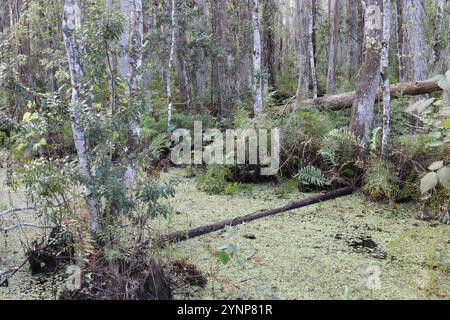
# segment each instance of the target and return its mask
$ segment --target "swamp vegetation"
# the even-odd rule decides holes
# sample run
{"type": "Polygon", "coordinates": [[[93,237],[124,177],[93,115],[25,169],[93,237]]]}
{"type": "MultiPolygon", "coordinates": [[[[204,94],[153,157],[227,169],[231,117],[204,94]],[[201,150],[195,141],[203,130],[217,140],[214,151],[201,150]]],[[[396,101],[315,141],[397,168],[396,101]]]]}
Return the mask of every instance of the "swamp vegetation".
{"type": "Polygon", "coordinates": [[[222,0],[165,1],[127,0],[3,0],[0,9],[0,299],[123,300],[218,299],[436,299],[450,299],[450,2],[445,0],[252,0],[248,1],[222,0]],[[224,134],[233,133],[231,142],[222,140],[224,134]],[[181,149],[185,162],[173,155],[181,149]]]}

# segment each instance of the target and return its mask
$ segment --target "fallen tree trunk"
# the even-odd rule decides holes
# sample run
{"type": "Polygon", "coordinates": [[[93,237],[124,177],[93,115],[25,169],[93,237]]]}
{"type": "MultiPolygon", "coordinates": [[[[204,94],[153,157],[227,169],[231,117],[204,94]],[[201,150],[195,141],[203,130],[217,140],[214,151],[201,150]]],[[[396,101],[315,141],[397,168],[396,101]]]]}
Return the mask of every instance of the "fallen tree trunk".
{"type": "Polygon", "coordinates": [[[226,220],[212,224],[203,226],[185,231],[174,232],[164,236],[160,239],[162,243],[167,242],[180,242],[220,230],[228,226],[233,226],[270,216],[276,215],[280,213],[289,211],[310,205],[348,195],[354,192],[354,188],[350,187],[345,187],[340,189],[308,198],[300,201],[292,202],[282,207],[269,210],[261,211],[243,216],[226,220]]]}
{"type": "MultiPolygon", "coordinates": [[[[407,83],[403,83],[392,85],[390,88],[392,98],[394,98],[401,93],[405,95],[412,96],[427,94],[443,90],[438,86],[437,82],[431,81],[422,81],[424,82],[407,83]]],[[[302,104],[309,105],[317,105],[325,107],[331,110],[338,110],[352,107],[356,95],[355,91],[346,93],[321,97],[314,99],[305,100],[302,104]]],[[[383,97],[382,89],[378,89],[376,95],[376,102],[382,101],[383,97]]]]}

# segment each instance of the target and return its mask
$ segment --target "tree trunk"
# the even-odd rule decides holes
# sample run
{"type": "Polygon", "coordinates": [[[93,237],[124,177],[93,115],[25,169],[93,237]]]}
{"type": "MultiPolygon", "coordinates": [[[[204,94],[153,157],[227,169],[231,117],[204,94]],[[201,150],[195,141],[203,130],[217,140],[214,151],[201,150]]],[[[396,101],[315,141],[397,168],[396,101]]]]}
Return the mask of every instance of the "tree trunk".
{"type": "Polygon", "coordinates": [[[212,2],[212,19],[213,35],[215,39],[221,46],[221,53],[213,53],[212,58],[212,97],[211,101],[212,107],[212,112],[219,117],[223,116],[231,120],[233,116],[232,92],[232,87],[231,83],[232,79],[232,63],[233,59],[229,43],[227,8],[227,0],[217,0],[212,2]]]}
{"type": "Polygon", "coordinates": [[[136,160],[138,156],[138,151],[140,140],[140,125],[139,120],[141,111],[140,88],[142,80],[141,72],[143,48],[143,38],[144,34],[143,21],[143,13],[142,0],[130,0],[130,37],[131,42],[129,50],[129,77],[130,97],[129,104],[132,108],[130,114],[130,121],[128,129],[127,144],[127,167],[125,175],[125,186],[127,190],[131,187],[135,180],[136,176],[136,160]]]}
{"type": "Polygon", "coordinates": [[[438,64],[441,58],[442,54],[442,35],[444,28],[444,21],[445,7],[447,0],[437,0],[437,8],[438,12],[437,14],[435,28],[436,28],[434,40],[434,56],[435,66],[438,64]]]}
{"type": "Polygon", "coordinates": [[[390,95],[390,83],[388,71],[389,65],[389,49],[390,39],[391,17],[391,4],[390,0],[383,0],[383,44],[381,62],[381,75],[383,83],[383,124],[382,147],[382,156],[387,158],[389,151],[390,123],[391,96],[390,95]]]}
{"type": "Polygon", "coordinates": [[[172,111],[173,107],[172,88],[172,73],[171,75],[173,65],[174,53],[175,53],[176,37],[177,24],[176,21],[176,0],[172,0],[171,5],[171,37],[170,46],[169,59],[167,69],[166,79],[167,83],[168,110],[168,127],[170,128],[172,125],[172,111]]]}
{"type": "Polygon", "coordinates": [[[220,230],[228,226],[234,226],[259,219],[276,215],[280,213],[286,212],[314,204],[334,199],[352,194],[354,191],[354,187],[345,187],[340,189],[308,198],[303,200],[292,202],[282,207],[253,213],[247,215],[226,220],[216,223],[185,231],[174,232],[165,236],[161,237],[161,242],[178,242],[183,241],[220,230]]]}
{"type": "Polygon", "coordinates": [[[259,6],[259,0],[252,0],[252,17],[253,39],[253,107],[255,116],[262,112],[263,108],[262,94],[261,69],[261,40],[260,29],[259,6]]]}
{"type": "Polygon", "coordinates": [[[336,74],[337,56],[339,36],[340,12],[340,0],[330,0],[330,16],[332,20],[332,25],[329,44],[328,70],[327,79],[327,89],[326,91],[327,95],[331,95],[335,93],[336,86],[335,82],[336,78],[336,74]]]}
{"type": "Polygon", "coordinates": [[[425,19],[424,10],[424,0],[402,0],[403,22],[404,26],[403,30],[407,46],[409,59],[410,60],[407,66],[406,73],[407,81],[425,81],[428,77],[428,62],[427,49],[424,36],[424,23],[425,19]]]}
{"type": "Polygon", "coordinates": [[[315,58],[315,52],[313,44],[314,34],[314,15],[313,8],[315,7],[314,0],[309,0],[307,9],[308,40],[309,62],[310,64],[311,78],[313,86],[313,98],[318,98],[318,87],[316,67],[315,58]]]}
{"type": "MultiPolygon", "coordinates": [[[[207,53],[205,48],[201,44],[197,49],[195,69],[195,78],[194,93],[194,97],[201,100],[206,97],[208,86],[208,67],[209,65],[206,61],[207,57],[207,53]]],[[[209,15],[209,9],[208,4],[206,0],[196,0],[198,8],[199,13],[195,23],[198,30],[202,30],[207,29],[207,18],[209,15]]],[[[195,106],[197,110],[200,106],[196,101],[195,106]]]]}
{"type": "Polygon", "coordinates": [[[296,3],[296,9],[297,17],[296,26],[297,52],[298,74],[298,82],[295,107],[299,106],[304,100],[308,98],[309,94],[309,63],[310,65],[309,54],[307,16],[309,14],[309,10],[307,10],[307,6],[305,2],[297,0],[296,3]]]}
{"type": "Polygon", "coordinates": [[[367,145],[370,138],[373,124],[374,110],[374,105],[376,97],[376,93],[380,79],[380,55],[378,49],[381,43],[381,34],[379,26],[371,26],[372,18],[376,18],[376,12],[368,10],[374,10],[374,5],[378,6],[378,11],[381,6],[381,0],[370,0],[368,9],[366,13],[365,32],[367,36],[366,43],[366,51],[365,58],[360,75],[360,79],[354,102],[352,108],[352,118],[350,126],[351,131],[367,145]]]}
{"type": "MultiPolygon", "coordinates": [[[[390,86],[390,93],[392,98],[400,94],[407,96],[415,96],[433,93],[434,92],[442,91],[442,90],[435,81],[424,81],[423,82],[401,83],[390,86]]],[[[327,109],[334,110],[340,110],[352,107],[355,101],[357,91],[328,96],[320,97],[316,99],[311,99],[304,101],[304,105],[314,105],[326,107],[327,109]]],[[[383,89],[378,89],[375,96],[375,102],[379,102],[383,101],[383,89]]]]}
{"type": "Polygon", "coordinates": [[[123,31],[120,37],[119,42],[119,48],[118,67],[121,80],[125,82],[125,94],[128,98],[130,90],[128,78],[130,73],[129,66],[129,59],[128,55],[129,49],[130,22],[130,0],[120,0],[120,11],[124,19],[123,27],[123,31]]]}
{"type": "MultiPolygon", "coordinates": [[[[447,65],[447,70],[450,70],[450,22],[448,25],[448,40],[447,55],[448,53],[447,59],[448,67],[447,65]]],[[[447,105],[450,109],[450,92],[445,92],[445,100],[447,103],[447,105]]],[[[450,18],[450,6],[448,9],[448,14],[447,16],[449,20],[450,18]]]]}
{"type": "Polygon", "coordinates": [[[347,3],[348,18],[349,38],[349,50],[347,76],[350,81],[356,78],[361,61],[361,52],[360,45],[358,42],[358,10],[359,6],[358,4],[358,0],[349,0],[347,3]]]}
{"type": "Polygon", "coordinates": [[[86,101],[87,107],[91,109],[89,99],[85,93],[83,87],[83,81],[84,73],[81,58],[81,50],[83,46],[82,40],[77,37],[76,29],[80,27],[83,16],[83,8],[81,0],[65,0],[64,4],[63,27],[63,33],[66,51],[68,59],[72,89],[72,95],[69,110],[72,126],[73,137],[78,156],[81,174],[86,181],[83,186],[89,218],[89,224],[90,230],[94,235],[99,229],[99,207],[97,201],[92,195],[89,183],[92,179],[91,166],[87,149],[87,139],[85,135],[86,128],[83,127],[80,112],[82,108],[83,101],[86,101]]]}
{"type": "Polygon", "coordinates": [[[186,38],[185,27],[178,23],[177,26],[177,45],[176,43],[177,53],[178,69],[179,81],[180,95],[183,103],[186,107],[189,112],[193,111],[192,110],[190,88],[189,83],[188,64],[186,56],[187,45],[186,38]]]}
{"type": "Polygon", "coordinates": [[[275,37],[274,33],[275,23],[274,17],[276,8],[273,0],[264,0],[264,14],[263,12],[264,20],[264,63],[268,74],[267,83],[272,87],[276,86],[275,85],[275,37]]]}

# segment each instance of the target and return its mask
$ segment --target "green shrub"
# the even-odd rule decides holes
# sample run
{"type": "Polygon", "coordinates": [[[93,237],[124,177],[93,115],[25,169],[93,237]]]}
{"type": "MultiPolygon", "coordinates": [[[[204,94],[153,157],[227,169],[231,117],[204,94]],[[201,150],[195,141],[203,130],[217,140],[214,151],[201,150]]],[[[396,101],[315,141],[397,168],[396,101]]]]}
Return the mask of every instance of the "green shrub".
{"type": "Polygon", "coordinates": [[[382,200],[387,199],[391,204],[395,202],[400,189],[398,176],[391,164],[376,158],[375,158],[370,161],[364,174],[362,190],[364,194],[373,200],[382,200]]]}
{"type": "Polygon", "coordinates": [[[242,183],[238,182],[234,182],[232,183],[226,184],[224,188],[224,194],[227,195],[232,195],[244,189],[245,187],[242,183]]]}
{"type": "Polygon", "coordinates": [[[200,190],[210,194],[220,194],[224,193],[225,186],[227,185],[226,178],[230,174],[230,170],[228,167],[219,165],[212,165],[207,168],[206,172],[202,174],[197,177],[197,188],[200,190]]]}
{"type": "Polygon", "coordinates": [[[294,177],[298,179],[301,184],[307,188],[322,188],[329,184],[328,180],[320,169],[311,165],[308,165],[300,170],[298,174],[294,177]]]}

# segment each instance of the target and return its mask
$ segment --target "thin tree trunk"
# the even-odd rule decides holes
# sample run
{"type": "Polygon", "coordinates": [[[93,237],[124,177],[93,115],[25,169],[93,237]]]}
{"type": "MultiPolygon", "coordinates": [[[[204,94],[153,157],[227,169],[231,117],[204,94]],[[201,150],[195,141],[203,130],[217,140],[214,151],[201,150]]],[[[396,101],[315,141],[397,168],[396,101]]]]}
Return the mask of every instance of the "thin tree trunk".
{"type": "Polygon", "coordinates": [[[225,116],[227,119],[231,120],[233,116],[232,93],[233,91],[231,82],[233,81],[232,72],[233,57],[232,56],[229,41],[227,7],[227,0],[217,0],[212,2],[212,21],[213,35],[215,39],[221,46],[222,52],[218,53],[214,52],[212,56],[212,61],[211,76],[212,80],[211,101],[212,109],[213,113],[219,117],[225,116]]]}
{"type": "Polygon", "coordinates": [[[436,27],[434,42],[434,47],[435,67],[439,61],[440,61],[442,53],[442,35],[444,28],[444,22],[445,6],[447,2],[447,0],[437,0],[437,8],[438,12],[437,14],[435,27],[436,27]]]}
{"type": "Polygon", "coordinates": [[[299,106],[303,101],[309,97],[309,69],[310,61],[308,57],[309,56],[308,31],[308,21],[307,15],[309,14],[309,10],[307,10],[307,4],[302,1],[296,1],[296,10],[297,14],[296,27],[297,52],[298,74],[298,82],[295,107],[299,106]]]}
{"type": "Polygon", "coordinates": [[[369,9],[373,9],[375,5],[381,8],[381,0],[368,0],[369,5],[366,13],[365,34],[367,34],[366,45],[366,53],[360,76],[358,87],[352,109],[352,118],[350,127],[351,131],[367,145],[370,138],[373,125],[374,109],[374,105],[376,97],[376,93],[380,79],[380,55],[378,49],[381,43],[381,33],[378,27],[374,27],[369,24],[375,12],[369,12],[369,9]]]}
{"type": "Polygon", "coordinates": [[[328,68],[327,81],[327,89],[326,91],[327,95],[331,95],[335,93],[336,85],[336,76],[337,56],[339,36],[340,12],[340,0],[330,0],[330,15],[332,19],[332,25],[330,37],[329,48],[328,68]]]}
{"type": "Polygon", "coordinates": [[[176,32],[177,28],[176,17],[176,1],[172,0],[171,11],[171,35],[170,48],[168,65],[167,70],[167,85],[168,107],[168,127],[170,128],[172,125],[172,111],[173,107],[172,88],[172,75],[171,75],[175,50],[176,40],[176,32]]]}
{"type": "MultiPolygon", "coordinates": [[[[448,53],[447,59],[448,67],[447,65],[447,70],[450,70],[450,22],[448,25],[448,38],[447,55],[448,53]]],[[[450,109],[450,92],[445,92],[445,100],[447,103],[447,105],[450,109]]],[[[448,14],[447,16],[449,20],[450,18],[450,6],[448,9],[448,14]]]]}
{"type": "Polygon", "coordinates": [[[318,98],[318,86],[316,69],[315,58],[315,53],[313,44],[314,32],[314,17],[313,8],[315,7],[314,0],[310,0],[307,8],[308,30],[308,42],[309,60],[310,66],[311,76],[313,87],[313,98],[318,98]]]}
{"type": "MultiPolygon", "coordinates": [[[[207,57],[207,53],[204,47],[200,46],[197,50],[196,59],[195,78],[194,93],[194,97],[199,98],[205,98],[207,93],[208,85],[208,65],[209,65],[206,61],[207,57]]],[[[199,8],[199,16],[196,20],[196,27],[200,30],[207,28],[207,18],[209,15],[209,9],[208,4],[206,0],[196,0],[197,4],[199,8]]],[[[198,107],[196,102],[196,108],[198,107]]]]}
{"type": "Polygon", "coordinates": [[[142,81],[141,71],[143,48],[143,13],[142,0],[130,0],[130,37],[131,43],[129,53],[129,64],[130,106],[132,106],[131,118],[128,129],[127,146],[127,161],[128,163],[125,175],[125,186],[127,190],[133,185],[136,177],[136,160],[138,156],[138,150],[140,142],[140,125],[139,120],[141,111],[140,92],[140,88],[142,81]]]}
{"type": "Polygon", "coordinates": [[[87,98],[83,88],[83,81],[84,73],[81,60],[81,55],[80,51],[83,46],[82,40],[77,37],[76,30],[80,25],[82,20],[83,8],[81,0],[65,0],[64,5],[63,28],[64,41],[69,65],[72,88],[72,96],[69,111],[71,119],[73,137],[78,156],[82,176],[86,181],[83,186],[89,218],[89,224],[90,230],[94,235],[99,229],[99,209],[97,201],[92,195],[89,183],[92,180],[91,167],[87,149],[87,139],[85,135],[85,129],[81,120],[80,111],[83,100],[85,100],[88,108],[91,108],[89,100],[87,98]]]}
{"type": "Polygon", "coordinates": [[[348,17],[349,39],[350,44],[349,45],[348,70],[348,77],[350,81],[356,78],[360,64],[361,60],[360,61],[361,54],[360,45],[358,42],[358,8],[359,8],[357,0],[348,0],[348,11],[349,17],[348,17]]]}
{"type": "Polygon", "coordinates": [[[381,62],[381,75],[383,82],[383,125],[382,148],[382,153],[383,157],[387,158],[389,151],[390,123],[390,111],[391,107],[390,100],[391,102],[390,89],[390,83],[388,71],[389,65],[389,49],[390,39],[391,17],[391,4],[390,0],[383,0],[383,44],[381,62]]]}
{"type": "Polygon", "coordinates": [[[125,94],[128,99],[130,90],[129,85],[128,77],[130,72],[129,67],[129,59],[128,55],[129,49],[130,22],[130,0],[120,0],[120,11],[124,19],[123,27],[123,31],[120,37],[119,42],[119,48],[118,65],[119,73],[121,78],[125,83],[125,94]]]}
{"type": "Polygon", "coordinates": [[[253,39],[253,100],[254,98],[253,104],[254,114],[257,115],[262,112],[263,108],[262,94],[261,71],[261,41],[260,28],[259,5],[259,0],[252,0],[252,17],[253,39]]]}
{"type": "Polygon", "coordinates": [[[265,43],[264,55],[265,59],[264,60],[265,67],[267,70],[268,75],[267,82],[269,86],[274,87],[275,85],[275,38],[274,31],[275,25],[274,17],[276,8],[273,0],[264,0],[264,45],[265,43]]]}
{"type": "Polygon", "coordinates": [[[191,100],[190,88],[189,83],[188,64],[186,56],[186,52],[187,48],[185,28],[177,22],[177,38],[176,42],[178,67],[179,82],[180,94],[182,102],[190,113],[192,111],[191,100]]]}

